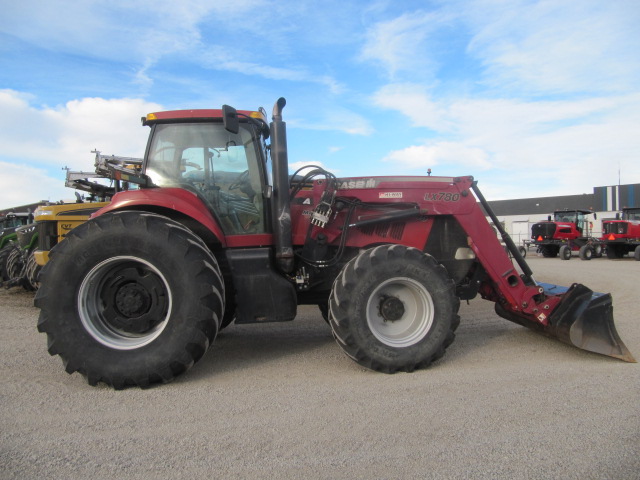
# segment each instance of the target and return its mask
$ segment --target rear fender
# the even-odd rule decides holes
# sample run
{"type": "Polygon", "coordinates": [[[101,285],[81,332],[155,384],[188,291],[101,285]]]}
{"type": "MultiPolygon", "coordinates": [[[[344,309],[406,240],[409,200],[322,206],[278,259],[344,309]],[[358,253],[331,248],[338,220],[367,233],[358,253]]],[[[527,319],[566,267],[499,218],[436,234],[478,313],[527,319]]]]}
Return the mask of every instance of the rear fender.
{"type": "Polygon", "coordinates": [[[113,198],[112,202],[94,213],[91,218],[119,210],[145,210],[161,214],[166,211],[175,212],[194,220],[216,237],[223,247],[227,247],[225,236],[218,223],[202,200],[195,193],[179,188],[150,188],[117,193],[113,198]]]}

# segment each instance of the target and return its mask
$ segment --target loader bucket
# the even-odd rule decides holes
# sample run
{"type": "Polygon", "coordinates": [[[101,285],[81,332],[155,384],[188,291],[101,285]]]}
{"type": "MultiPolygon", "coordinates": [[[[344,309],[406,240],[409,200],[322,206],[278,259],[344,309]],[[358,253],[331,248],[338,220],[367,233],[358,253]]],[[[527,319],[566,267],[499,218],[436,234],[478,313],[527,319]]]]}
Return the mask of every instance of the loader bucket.
{"type": "Polygon", "coordinates": [[[606,294],[594,292],[582,284],[573,284],[570,288],[549,284],[539,283],[538,286],[543,287],[545,295],[552,296],[561,296],[562,300],[551,314],[549,318],[549,324],[545,326],[536,326],[528,322],[523,322],[521,318],[515,319],[513,315],[503,310],[498,312],[501,316],[525,326],[540,330],[546,335],[581,349],[620,359],[627,362],[636,363],[635,359],[620,338],[614,324],[612,299],[610,294],[606,294]]]}
{"type": "MultiPolygon", "coordinates": [[[[614,324],[612,299],[610,294],[606,294],[594,292],[582,284],[575,284],[565,291],[559,305],[549,318],[549,323],[546,332],[564,342],[582,349],[609,356],[629,362],[635,362],[634,358],[619,337],[614,324]]],[[[548,294],[561,293],[557,290],[565,288],[547,284],[540,284],[548,294]]]]}

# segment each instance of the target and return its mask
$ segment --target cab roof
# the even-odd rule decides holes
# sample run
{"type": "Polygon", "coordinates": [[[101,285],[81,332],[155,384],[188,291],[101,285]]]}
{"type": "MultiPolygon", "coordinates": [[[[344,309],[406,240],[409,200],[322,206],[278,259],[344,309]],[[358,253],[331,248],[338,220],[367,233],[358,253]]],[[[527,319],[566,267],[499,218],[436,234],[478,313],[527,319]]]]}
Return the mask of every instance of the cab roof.
{"type": "MultiPolygon", "coordinates": [[[[190,110],[179,110],[155,112],[147,114],[147,116],[142,118],[142,124],[146,126],[158,123],[166,123],[196,121],[222,121],[223,114],[221,109],[194,109],[190,110]]],[[[266,124],[268,123],[264,114],[260,112],[256,111],[238,110],[239,118],[240,121],[247,121],[246,117],[249,117],[261,120],[266,124]]]]}
{"type": "Polygon", "coordinates": [[[555,209],[554,214],[559,214],[566,213],[564,214],[574,213],[579,212],[577,213],[590,214],[594,212],[592,210],[580,209],[567,209],[565,210],[556,210],[555,209]]]}

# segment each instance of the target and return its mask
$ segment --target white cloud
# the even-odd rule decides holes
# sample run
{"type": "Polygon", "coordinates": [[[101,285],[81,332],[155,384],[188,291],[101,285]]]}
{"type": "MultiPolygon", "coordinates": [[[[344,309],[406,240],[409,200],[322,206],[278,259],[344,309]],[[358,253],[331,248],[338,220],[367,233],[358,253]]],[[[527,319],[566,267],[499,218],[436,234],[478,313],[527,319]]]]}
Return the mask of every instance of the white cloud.
{"type": "Polygon", "coordinates": [[[287,121],[287,123],[298,128],[310,130],[329,131],[339,131],[351,135],[368,136],[374,134],[374,129],[367,118],[359,114],[340,106],[332,106],[331,108],[323,109],[317,112],[313,112],[313,117],[296,118],[290,117],[287,121]]]}
{"type": "Polygon", "coordinates": [[[201,41],[200,25],[205,24],[209,29],[214,27],[207,23],[216,18],[225,18],[228,22],[239,21],[249,12],[264,2],[260,0],[237,0],[233,2],[214,2],[198,0],[165,1],[149,0],[138,0],[134,2],[123,0],[52,0],[45,2],[37,0],[26,0],[3,5],[3,14],[0,18],[0,31],[12,35],[25,41],[48,49],[117,60],[124,56],[129,59],[137,57],[139,61],[189,49],[201,41]]]}
{"type": "MultiPolygon", "coordinates": [[[[55,185],[63,186],[63,174],[58,175],[57,171],[66,165],[74,170],[92,171],[94,155],[90,152],[96,148],[107,154],[142,157],[148,135],[148,128],[141,127],[140,118],[150,112],[162,110],[162,106],[137,99],[115,99],[87,98],[71,101],[55,108],[31,106],[32,97],[10,90],[0,90],[0,162],[13,165],[11,169],[3,169],[3,185],[11,179],[22,178],[22,182],[11,180],[11,184],[20,185],[18,189],[9,187],[0,189],[0,205],[15,205],[18,193],[20,198],[27,196],[40,200],[55,185]],[[11,160],[21,158],[19,165],[11,160]],[[55,173],[47,177],[47,170],[55,173]],[[29,175],[21,177],[27,171],[29,175]]],[[[67,196],[73,198],[73,193],[70,189],[67,196]]]]}
{"type": "Polygon", "coordinates": [[[341,84],[332,77],[327,75],[317,75],[309,71],[305,67],[296,68],[290,67],[286,68],[260,64],[261,63],[243,61],[239,60],[231,54],[222,46],[209,45],[206,50],[199,56],[203,65],[210,69],[227,71],[240,73],[251,76],[257,76],[272,80],[283,80],[295,82],[303,82],[322,85],[327,88],[332,94],[339,94],[345,89],[341,84]]]}
{"type": "Polygon", "coordinates": [[[0,117],[0,156],[6,158],[22,158],[41,165],[68,165],[75,169],[88,166],[91,159],[90,151],[96,147],[106,153],[131,156],[142,156],[149,130],[141,126],[140,118],[150,112],[162,110],[160,105],[137,99],[116,99],[86,98],[68,102],[64,105],[53,108],[31,106],[29,97],[11,90],[0,90],[0,109],[3,113],[0,117]]]}
{"type": "Polygon", "coordinates": [[[640,8],[635,0],[624,0],[613,2],[603,2],[599,0],[582,0],[578,2],[559,2],[551,0],[506,2],[491,0],[470,3],[464,2],[455,4],[449,8],[465,7],[459,9],[462,18],[474,36],[468,47],[468,52],[482,61],[485,67],[484,78],[489,85],[519,91],[543,93],[601,91],[613,92],[637,87],[637,77],[640,72],[640,65],[637,61],[637,53],[640,49],[640,38],[637,34],[637,26],[640,22],[640,8]]]}
{"type": "Polygon", "coordinates": [[[451,66],[458,67],[462,59],[465,69],[457,71],[455,80],[466,83],[469,89],[490,88],[495,92],[511,92],[540,95],[583,92],[620,92],[637,87],[640,64],[637,60],[640,43],[637,27],[640,22],[640,9],[636,0],[605,2],[598,0],[583,0],[572,2],[558,2],[554,0],[515,0],[507,2],[500,0],[451,0],[424,7],[420,10],[398,14],[394,17],[374,24],[367,30],[359,59],[380,65],[388,76],[396,81],[407,79],[447,90],[451,66]]]}
{"type": "MultiPolygon", "coordinates": [[[[288,80],[322,85],[334,94],[341,93],[345,88],[332,76],[315,72],[306,66],[280,67],[256,60],[264,55],[264,45],[258,48],[254,40],[259,22],[267,24],[273,21],[270,2],[263,0],[237,0],[233,2],[213,2],[205,0],[187,0],[175,1],[139,0],[133,2],[121,0],[51,0],[44,3],[36,0],[26,0],[3,5],[3,14],[0,18],[0,31],[23,41],[51,51],[94,59],[133,64],[132,82],[148,90],[156,80],[161,80],[153,70],[163,57],[176,57],[189,64],[276,80],[288,80]],[[254,21],[246,22],[250,16],[254,21]]],[[[281,16],[278,20],[294,23],[297,30],[305,30],[296,8],[278,5],[281,16]]],[[[279,41],[269,37],[260,40],[271,46],[279,41]]],[[[277,61],[278,56],[268,55],[269,60],[277,61]]],[[[315,38],[307,32],[305,36],[315,38]]]]}
{"type": "Polygon", "coordinates": [[[0,161],[0,168],[3,173],[0,177],[0,210],[39,202],[43,200],[54,202],[65,199],[75,199],[73,190],[64,187],[64,173],[60,173],[59,178],[54,178],[44,169],[26,165],[21,165],[0,161]]]}
{"type": "Polygon", "coordinates": [[[305,162],[304,160],[299,162],[294,162],[289,164],[289,169],[290,173],[298,171],[296,175],[304,175],[308,173],[314,169],[313,167],[320,167],[326,170],[326,166],[322,162],[314,161],[305,162]],[[299,171],[297,170],[302,169],[299,171]]]}
{"type": "Polygon", "coordinates": [[[367,30],[364,44],[360,54],[360,59],[380,64],[385,68],[389,76],[393,78],[399,73],[409,73],[413,75],[432,75],[437,66],[435,59],[430,55],[426,45],[430,38],[441,26],[447,22],[448,15],[442,11],[430,12],[419,11],[411,13],[405,13],[393,19],[376,23],[367,30]]]}
{"type": "Polygon", "coordinates": [[[375,105],[385,108],[399,111],[411,119],[414,126],[420,126],[436,130],[442,130],[447,128],[444,124],[447,115],[443,105],[433,100],[431,95],[427,86],[415,83],[403,83],[401,84],[390,84],[383,87],[373,94],[372,100],[375,105]]]}
{"type": "Polygon", "coordinates": [[[631,94],[572,101],[568,100],[539,102],[522,100],[494,99],[465,99],[434,101],[426,90],[392,85],[381,89],[372,97],[377,105],[398,110],[409,118],[415,127],[429,128],[435,137],[419,144],[389,153],[385,158],[409,169],[423,169],[437,165],[448,174],[471,174],[484,171],[491,185],[493,176],[502,173],[512,177],[502,179],[502,188],[495,188],[511,198],[522,196],[522,191],[510,188],[510,184],[518,182],[541,193],[557,195],[583,193],[584,186],[608,185],[617,183],[617,164],[621,163],[627,183],[640,182],[640,169],[635,168],[640,150],[640,94],[631,94]]]}
{"type": "MultiPolygon", "coordinates": [[[[487,152],[480,148],[469,147],[461,143],[440,141],[431,144],[423,145],[411,146],[404,149],[393,151],[382,160],[413,169],[418,169],[425,170],[440,165],[446,165],[448,170],[450,164],[475,170],[485,170],[491,167],[487,152]]],[[[450,171],[445,174],[452,174],[450,171]]]]}

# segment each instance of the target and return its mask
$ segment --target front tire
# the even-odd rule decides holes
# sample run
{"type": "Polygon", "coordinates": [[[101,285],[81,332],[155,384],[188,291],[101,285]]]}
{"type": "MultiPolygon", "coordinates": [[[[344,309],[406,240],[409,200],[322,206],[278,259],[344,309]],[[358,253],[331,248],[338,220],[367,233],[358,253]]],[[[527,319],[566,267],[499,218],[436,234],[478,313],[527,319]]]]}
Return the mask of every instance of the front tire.
{"type": "Polygon", "coordinates": [[[363,252],[347,264],[335,280],[329,301],[329,322],[337,342],[348,356],[364,367],[385,373],[406,372],[425,367],[442,356],[455,337],[454,332],[459,324],[458,308],[460,303],[455,294],[455,286],[444,267],[436,262],[434,258],[416,249],[398,245],[383,245],[363,252]]]}
{"type": "Polygon", "coordinates": [[[571,251],[571,247],[567,245],[563,245],[560,249],[559,251],[559,255],[562,260],[570,260],[572,255],[571,251]]]}
{"type": "Polygon", "coordinates": [[[582,246],[581,246],[579,250],[579,258],[582,260],[591,260],[594,255],[594,251],[592,247],[590,245],[586,244],[582,246]]]}
{"type": "Polygon", "coordinates": [[[41,285],[34,303],[41,309],[38,330],[47,334],[49,354],[60,356],[68,373],[80,372],[92,386],[103,382],[117,389],[135,385],[145,387],[158,382],[166,383],[185,371],[201,358],[217,334],[224,309],[224,285],[216,260],[199,237],[178,223],[159,215],[128,211],[102,215],[72,230],[65,239],[51,250],[50,260],[41,271],[41,285]]]}

